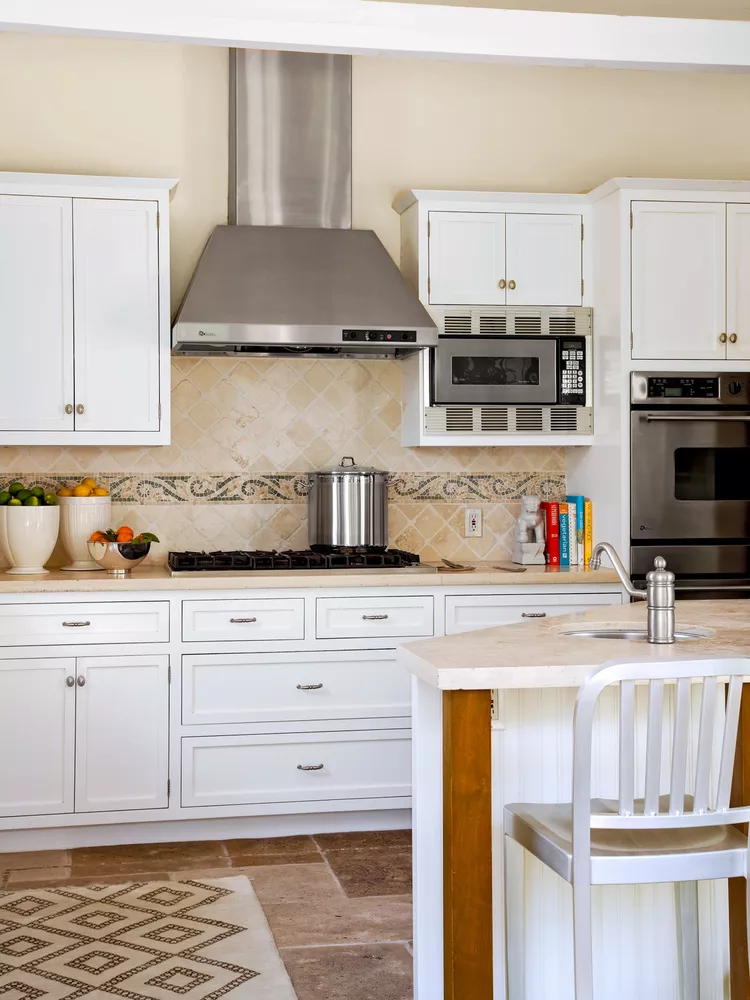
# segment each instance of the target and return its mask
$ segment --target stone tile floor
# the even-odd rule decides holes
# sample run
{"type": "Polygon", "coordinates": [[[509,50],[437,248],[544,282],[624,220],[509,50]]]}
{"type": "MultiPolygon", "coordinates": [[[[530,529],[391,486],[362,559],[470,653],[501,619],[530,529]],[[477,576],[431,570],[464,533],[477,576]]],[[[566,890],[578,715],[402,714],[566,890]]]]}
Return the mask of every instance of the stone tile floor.
{"type": "Polygon", "coordinates": [[[411,915],[411,831],[384,831],[263,839],[100,847],[0,855],[0,889],[37,888],[42,886],[246,875],[252,882],[298,996],[298,1000],[412,1000],[411,915]]]}

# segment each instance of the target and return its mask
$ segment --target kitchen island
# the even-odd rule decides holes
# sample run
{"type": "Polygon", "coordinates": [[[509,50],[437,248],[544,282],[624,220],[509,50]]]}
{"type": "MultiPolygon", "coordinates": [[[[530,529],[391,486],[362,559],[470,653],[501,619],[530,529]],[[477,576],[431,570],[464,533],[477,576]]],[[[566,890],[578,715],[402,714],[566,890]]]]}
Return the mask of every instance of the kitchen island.
{"type": "MultiPolygon", "coordinates": [[[[647,642],[565,636],[572,629],[634,626],[645,629],[646,609],[641,605],[601,608],[540,622],[527,622],[405,644],[399,649],[399,662],[412,673],[415,882],[415,1000],[496,1000],[505,996],[504,933],[502,910],[502,806],[509,801],[569,801],[572,766],[571,725],[576,689],[592,668],[611,660],[654,658],[662,660],[750,654],[750,622],[743,602],[678,602],[677,627],[703,629],[708,635],[666,646],[651,646],[647,642]],[[492,691],[497,691],[496,721],[490,725],[492,691]]],[[[671,886],[594,889],[596,995],[612,1000],[638,995],[643,1000],[678,996],[676,942],[671,886]]],[[[511,857],[514,881],[519,872],[526,905],[526,929],[510,924],[508,945],[519,973],[511,997],[572,999],[572,950],[569,888],[532,858],[524,858],[519,848],[511,857]]],[[[748,996],[743,879],[737,883],[701,883],[701,997],[726,997],[726,980],[731,976],[732,998],[748,996]]],[[[598,730],[600,764],[594,768],[594,795],[607,794],[616,774],[615,714],[603,711],[598,730]]],[[[748,684],[743,692],[738,750],[743,762],[733,793],[744,802],[750,801],[750,741],[742,739],[750,720],[748,684]]]]}

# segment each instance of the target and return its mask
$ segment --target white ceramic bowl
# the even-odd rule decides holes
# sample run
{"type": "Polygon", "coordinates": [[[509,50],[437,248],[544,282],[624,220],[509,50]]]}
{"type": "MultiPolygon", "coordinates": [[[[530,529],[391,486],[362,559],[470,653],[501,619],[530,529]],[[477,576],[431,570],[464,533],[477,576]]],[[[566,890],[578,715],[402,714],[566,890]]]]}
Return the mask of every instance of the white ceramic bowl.
{"type": "Polygon", "coordinates": [[[21,575],[44,574],[48,573],[43,564],[50,558],[57,542],[60,522],[60,508],[56,506],[39,506],[33,507],[0,505],[0,545],[11,566],[5,573],[21,575]]]}
{"type": "Polygon", "coordinates": [[[100,571],[104,568],[91,558],[88,548],[88,541],[95,530],[106,530],[111,527],[111,496],[96,496],[92,497],[59,497],[60,513],[60,538],[71,562],[61,568],[68,571],[100,571]]]}

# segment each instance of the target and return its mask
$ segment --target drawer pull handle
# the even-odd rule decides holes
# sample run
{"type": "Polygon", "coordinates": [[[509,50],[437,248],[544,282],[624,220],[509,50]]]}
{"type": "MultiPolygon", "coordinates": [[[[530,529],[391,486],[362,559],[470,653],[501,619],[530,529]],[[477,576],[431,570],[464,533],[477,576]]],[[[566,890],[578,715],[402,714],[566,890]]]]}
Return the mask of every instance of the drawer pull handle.
{"type": "Polygon", "coordinates": [[[522,618],[531,619],[537,619],[546,618],[546,613],[542,612],[537,612],[533,613],[527,612],[523,612],[521,616],[522,618]]]}
{"type": "Polygon", "coordinates": [[[89,621],[63,621],[62,624],[65,627],[85,627],[90,626],[91,622],[89,621]]]}
{"type": "Polygon", "coordinates": [[[242,624],[249,623],[253,623],[257,622],[257,617],[246,617],[244,618],[230,618],[230,623],[238,623],[242,624]]]}
{"type": "Polygon", "coordinates": [[[372,621],[381,620],[385,620],[389,618],[388,614],[375,614],[369,615],[365,614],[361,616],[363,620],[372,621]]]}
{"type": "Polygon", "coordinates": [[[310,765],[304,765],[298,764],[296,769],[303,771],[316,771],[320,770],[324,768],[324,764],[310,765]]]}
{"type": "Polygon", "coordinates": [[[313,684],[300,684],[296,685],[297,689],[303,691],[317,690],[323,687],[323,683],[317,683],[313,684]]]}
{"type": "Polygon", "coordinates": [[[80,674],[77,678],[77,683],[79,687],[81,687],[85,686],[86,682],[85,677],[81,675],[80,674]]]}
{"type": "Polygon", "coordinates": [[[67,676],[65,681],[67,687],[71,688],[75,686],[75,678],[72,676],[67,676]]]}

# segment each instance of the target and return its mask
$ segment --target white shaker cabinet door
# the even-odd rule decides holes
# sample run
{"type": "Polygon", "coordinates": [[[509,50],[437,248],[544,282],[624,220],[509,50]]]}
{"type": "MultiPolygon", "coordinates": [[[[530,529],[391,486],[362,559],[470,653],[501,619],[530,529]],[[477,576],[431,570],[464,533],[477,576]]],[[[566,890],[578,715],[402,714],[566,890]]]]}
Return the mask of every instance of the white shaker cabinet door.
{"type": "Polygon", "coordinates": [[[580,306],[582,302],[582,217],[578,214],[508,214],[506,218],[507,306],[580,306]]]}
{"type": "Polygon", "coordinates": [[[159,431],[160,425],[159,263],[158,254],[157,202],[147,201],[75,199],[73,208],[75,285],[75,429],[83,431],[129,432],[159,431]]]}
{"type": "Polygon", "coordinates": [[[83,812],[166,808],[168,804],[168,712],[169,696],[168,657],[164,655],[81,657],[77,659],[77,719],[75,812],[83,812]]]}
{"type": "Polygon", "coordinates": [[[726,356],[726,329],[725,260],[726,209],[724,203],[633,202],[632,255],[632,355],[634,359],[723,360],[726,356]]]}
{"type": "Polygon", "coordinates": [[[74,793],[75,690],[74,686],[75,662],[74,658],[0,660],[0,816],[12,816],[72,813],[74,793]]]}
{"type": "Polygon", "coordinates": [[[505,215],[501,213],[488,213],[430,212],[429,218],[429,300],[431,304],[459,304],[506,305],[505,229],[505,215]]]}
{"type": "Polygon", "coordinates": [[[732,360],[750,360],[750,204],[727,205],[727,359],[732,360]]]}
{"type": "Polygon", "coordinates": [[[0,370],[0,431],[73,431],[73,354],[72,199],[0,195],[0,336],[2,344],[2,362],[0,370]]]}

